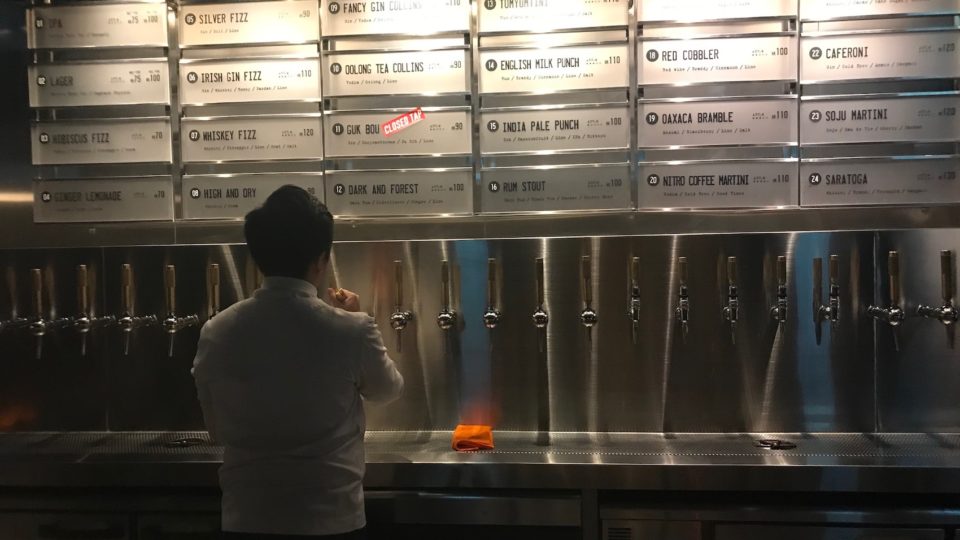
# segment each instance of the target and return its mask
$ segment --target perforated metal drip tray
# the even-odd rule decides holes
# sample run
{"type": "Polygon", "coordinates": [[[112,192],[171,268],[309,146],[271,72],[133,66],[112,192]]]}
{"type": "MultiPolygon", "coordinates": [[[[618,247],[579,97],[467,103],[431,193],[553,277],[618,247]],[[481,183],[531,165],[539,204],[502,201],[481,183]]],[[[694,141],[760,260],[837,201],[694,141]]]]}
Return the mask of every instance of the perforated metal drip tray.
{"type": "MultiPolygon", "coordinates": [[[[827,463],[865,465],[960,466],[960,434],[691,434],[494,432],[496,450],[456,454],[451,448],[451,432],[427,431],[405,432],[369,432],[366,436],[366,452],[369,463],[448,463],[481,462],[485,463],[684,464],[754,463],[776,465],[827,463]]],[[[222,462],[222,448],[212,443],[205,432],[38,432],[0,434],[0,461],[62,462],[222,462]]]]}
{"type": "MultiPolygon", "coordinates": [[[[577,459],[589,463],[604,457],[603,462],[629,462],[631,458],[684,458],[683,463],[695,463],[698,458],[709,464],[729,458],[733,461],[754,458],[767,462],[772,458],[781,459],[785,465],[790,461],[816,458],[866,460],[898,460],[929,459],[939,463],[945,460],[960,460],[960,434],[686,434],[494,432],[496,450],[474,453],[496,459],[514,459],[524,462],[524,456],[534,459],[538,457],[577,459]]],[[[366,435],[368,459],[387,458],[391,455],[437,456],[450,453],[450,432],[373,432],[366,435]]]]}
{"type": "Polygon", "coordinates": [[[53,462],[136,461],[147,462],[222,461],[222,449],[211,442],[207,434],[200,432],[37,432],[0,435],[0,460],[16,459],[20,460],[53,462]]]}

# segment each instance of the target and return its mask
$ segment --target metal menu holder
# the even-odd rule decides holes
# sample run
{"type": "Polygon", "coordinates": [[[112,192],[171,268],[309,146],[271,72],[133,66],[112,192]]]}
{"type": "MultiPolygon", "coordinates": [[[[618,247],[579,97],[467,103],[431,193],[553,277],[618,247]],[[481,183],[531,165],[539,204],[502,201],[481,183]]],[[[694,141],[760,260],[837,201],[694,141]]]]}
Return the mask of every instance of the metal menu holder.
{"type": "MultiPolygon", "coordinates": [[[[501,33],[518,28],[510,22],[509,8],[481,9],[481,33],[479,40],[478,82],[481,104],[478,120],[481,173],[479,208],[485,213],[621,210],[634,208],[629,163],[634,115],[630,97],[630,76],[631,54],[625,4],[582,6],[572,2],[565,7],[550,6],[558,11],[556,18],[540,14],[540,19],[572,31],[547,34],[501,33]],[[589,16],[578,18],[566,16],[579,9],[589,11],[589,16]]],[[[530,17],[541,8],[516,9],[517,13],[530,17]]]]}
{"type": "Polygon", "coordinates": [[[960,76],[960,57],[957,48],[960,32],[955,14],[960,12],[960,2],[933,0],[884,4],[865,20],[862,6],[854,2],[830,2],[807,0],[801,1],[801,62],[800,81],[803,93],[800,110],[800,139],[801,143],[800,196],[803,206],[946,204],[960,202],[958,176],[960,129],[957,114],[960,98],[954,80],[960,76]]]}
{"type": "Polygon", "coordinates": [[[316,0],[288,0],[280,1],[198,4],[182,5],[179,11],[181,134],[180,138],[182,219],[241,219],[283,184],[297,185],[323,199],[323,130],[320,57],[318,47],[321,12],[316,0]]]}
{"type": "Polygon", "coordinates": [[[30,133],[33,163],[35,167],[34,196],[34,221],[52,223],[139,221],[166,221],[174,218],[174,197],[170,173],[174,160],[172,141],[175,128],[170,119],[172,100],[168,54],[169,47],[168,6],[163,2],[50,5],[29,7],[26,11],[28,48],[32,49],[32,61],[27,69],[30,105],[34,110],[30,133]]]}
{"type": "Polygon", "coordinates": [[[472,25],[468,5],[446,1],[442,7],[385,3],[386,10],[371,14],[350,11],[354,7],[345,3],[328,3],[326,22],[332,33],[326,35],[322,46],[325,96],[324,143],[327,160],[326,199],[331,212],[336,216],[369,217],[447,215],[468,215],[473,213],[474,114],[471,104],[473,60],[470,53],[469,31],[472,25]],[[411,24],[419,17],[416,36],[408,36],[411,24]]]}
{"type": "Polygon", "coordinates": [[[314,0],[50,2],[26,7],[32,160],[35,167],[35,218],[37,222],[239,219],[282,184],[297,184],[324,198],[334,214],[356,218],[517,213],[942,204],[959,203],[960,0],[864,2],[857,0],[471,0],[364,2],[314,0]]]}
{"type": "Polygon", "coordinates": [[[639,23],[637,50],[639,98],[637,107],[638,147],[637,191],[640,209],[704,208],[789,207],[797,205],[798,146],[799,138],[797,124],[798,98],[795,83],[797,71],[797,13],[783,3],[769,2],[754,7],[758,15],[750,15],[737,9],[725,9],[723,2],[706,2],[701,10],[718,15],[716,21],[682,24],[674,6],[661,2],[645,2],[639,23]]]}

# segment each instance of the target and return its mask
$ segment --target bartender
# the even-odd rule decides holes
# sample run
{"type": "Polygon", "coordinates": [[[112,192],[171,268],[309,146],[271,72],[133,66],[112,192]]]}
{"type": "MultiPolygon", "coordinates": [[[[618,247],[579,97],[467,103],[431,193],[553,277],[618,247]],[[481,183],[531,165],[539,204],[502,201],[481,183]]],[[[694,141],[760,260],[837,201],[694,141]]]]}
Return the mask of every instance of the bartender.
{"type": "Polygon", "coordinates": [[[358,296],[350,291],[325,289],[325,302],[319,298],[333,240],[333,217],[319,200],[296,186],[283,186],[246,217],[244,232],[250,253],[265,277],[262,289],[222,312],[203,326],[193,370],[206,425],[213,439],[224,446],[224,462],[219,472],[222,495],[222,526],[225,538],[365,538],[365,519],[362,483],[365,467],[363,439],[365,429],[364,400],[386,402],[398,398],[404,382],[393,361],[389,358],[374,320],[360,311],[358,296]]]}

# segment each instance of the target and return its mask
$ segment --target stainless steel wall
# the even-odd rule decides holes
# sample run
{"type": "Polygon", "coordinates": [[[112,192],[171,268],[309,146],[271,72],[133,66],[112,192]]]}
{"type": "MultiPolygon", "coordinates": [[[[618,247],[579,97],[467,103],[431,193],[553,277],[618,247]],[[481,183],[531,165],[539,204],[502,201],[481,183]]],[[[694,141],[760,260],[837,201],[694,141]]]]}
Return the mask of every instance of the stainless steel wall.
{"type": "MultiPolygon", "coordinates": [[[[407,392],[398,403],[369,409],[371,430],[449,430],[459,421],[493,423],[499,430],[681,432],[793,432],[954,431],[960,419],[954,391],[960,368],[941,323],[915,317],[917,303],[940,304],[939,249],[960,250],[955,230],[888,233],[818,233],[347,243],[336,244],[329,282],[360,292],[364,309],[376,318],[407,381],[407,392]],[[812,258],[839,255],[840,322],[834,331],[824,322],[822,343],[817,345],[813,316],[812,258]],[[903,326],[900,352],[894,352],[889,328],[866,315],[869,304],[888,305],[886,259],[889,249],[900,250],[904,304],[909,316],[903,326]],[[726,258],[737,257],[741,315],[734,345],[722,311],[726,301],[726,258]],[[402,261],[404,304],[416,317],[402,335],[402,353],[388,320],[395,307],[395,260],[402,261]],[[678,291],[677,257],[689,259],[690,332],[685,339],[674,317],[678,291]],[[435,321],[441,309],[441,261],[453,265],[452,309],[458,314],[458,330],[443,332],[435,321]],[[530,316],[537,307],[535,258],[545,258],[545,308],[550,317],[543,353],[530,316]],[[591,256],[595,308],[600,322],[589,335],[578,317],[583,307],[581,259],[591,256]],[[769,311],[776,301],[776,258],[788,257],[788,321],[780,329],[769,311]],[[503,319],[495,330],[485,329],[481,317],[487,306],[487,258],[498,262],[497,306],[503,319]],[[630,257],[640,257],[641,316],[637,344],[633,343],[629,309],[630,257]]],[[[199,329],[190,327],[177,336],[173,359],[167,356],[166,336],[157,325],[135,330],[129,356],[124,356],[117,327],[96,329],[86,357],[81,357],[77,332],[67,327],[47,335],[41,360],[34,359],[34,340],[25,329],[7,329],[0,336],[0,430],[78,429],[87,430],[189,429],[203,426],[189,371],[199,329]]],[[[0,319],[30,315],[29,268],[44,268],[44,309],[48,320],[76,313],[75,265],[87,263],[94,279],[93,314],[119,314],[121,264],[133,265],[136,314],[164,316],[162,267],[176,264],[178,314],[207,316],[206,268],[211,262],[221,265],[223,307],[249,296],[258,279],[244,247],[213,245],[121,248],[1,251],[0,261],[6,280],[0,295],[0,319]]]]}

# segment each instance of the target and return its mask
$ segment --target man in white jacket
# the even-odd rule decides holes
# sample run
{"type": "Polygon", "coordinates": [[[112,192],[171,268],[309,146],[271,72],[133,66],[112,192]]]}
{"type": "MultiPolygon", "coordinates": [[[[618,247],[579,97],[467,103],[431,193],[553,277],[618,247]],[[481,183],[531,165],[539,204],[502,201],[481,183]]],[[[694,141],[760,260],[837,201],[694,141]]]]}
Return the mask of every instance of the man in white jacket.
{"type": "Polygon", "coordinates": [[[323,284],[333,238],[333,220],[326,207],[306,191],[293,186],[283,186],[246,217],[244,232],[251,254],[265,276],[263,287],[250,298],[221,312],[203,327],[193,371],[208,432],[224,449],[224,462],[219,474],[222,493],[222,526],[225,538],[276,538],[286,536],[353,539],[364,538],[365,519],[362,483],[365,467],[363,439],[365,430],[364,400],[385,402],[398,398],[403,388],[403,378],[389,357],[374,319],[359,311],[359,297],[348,291],[326,289],[323,284]],[[324,290],[326,303],[318,297],[318,290],[324,290]]]}

